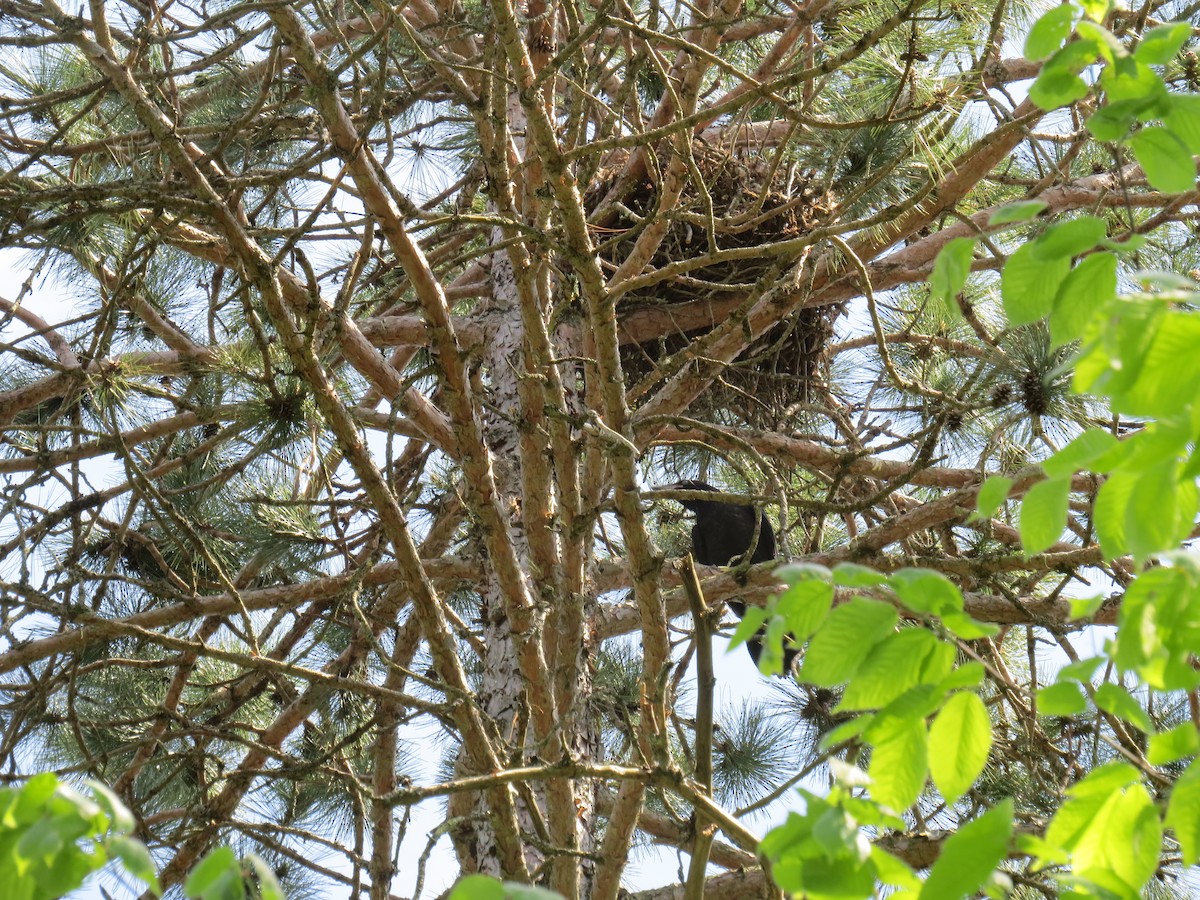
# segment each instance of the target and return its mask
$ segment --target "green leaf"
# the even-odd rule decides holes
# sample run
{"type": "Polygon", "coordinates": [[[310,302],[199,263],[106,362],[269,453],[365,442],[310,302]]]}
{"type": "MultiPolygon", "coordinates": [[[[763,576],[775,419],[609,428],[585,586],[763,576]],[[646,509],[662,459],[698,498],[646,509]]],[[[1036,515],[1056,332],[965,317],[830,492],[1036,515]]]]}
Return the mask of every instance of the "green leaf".
{"type": "Polygon", "coordinates": [[[1103,22],[1107,16],[1112,4],[1112,0],[1080,0],[1079,4],[1083,9],[1086,16],[1094,22],[1103,22]]]}
{"type": "Polygon", "coordinates": [[[1070,487],[1070,478],[1051,478],[1034,485],[1025,496],[1021,508],[1019,527],[1022,543],[1026,554],[1031,555],[1042,552],[1058,541],[1062,534],[1067,516],[1070,487]]]}
{"type": "Polygon", "coordinates": [[[1170,62],[1183,46],[1192,33],[1190,24],[1182,22],[1155,27],[1145,32],[1133,53],[1135,60],[1150,65],[1164,65],[1170,62]]]}
{"type": "Polygon", "coordinates": [[[922,718],[914,718],[895,725],[886,739],[876,743],[873,749],[869,772],[873,783],[871,794],[873,799],[899,813],[914,803],[922,790],[928,773],[928,754],[926,729],[922,718]]]}
{"type": "Polygon", "coordinates": [[[1093,522],[1101,547],[1105,559],[1114,559],[1126,553],[1127,543],[1125,533],[1125,524],[1126,514],[1137,480],[1136,474],[1127,472],[1115,472],[1099,488],[1093,507],[1093,522]]]}
{"type": "Polygon", "coordinates": [[[214,849],[201,859],[192,870],[184,884],[185,895],[189,898],[203,898],[203,900],[227,900],[227,898],[240,898],[244,896],[244,885],[242,880],[240,864],[232,849],[222,846],[214,849]]]}
{"type": "Polygon", "coordinates": [[[1089,683],[1096,671],[1105,661],[1104,657],[1097,656],[1080,660],[1063,667],[1057,674],[1055,682],[1076,681],[1083,683],[1089,683]]]}
{"type": "Polygon", "coordinates": [[[929,734],[931,776],[949,805],[953,805],[967,790],[984,769],[992,743],[991,722],[985,705],[976,694],[965,692],[953,695],[934,719],[929,734]]]}
{"type": "Polygon", "coordinates": [[[789,585],[793,585],[808,581],[818,581],[829,582],[831,578],[831,571],[827,567],[811,563],[789,563],[776,569],[774,573],[775,577],[789,585]]]}
{"type": "Polygon", "coordinates": [[[1044,262],[1064,257],[1071,258],[1093,248],[1107,237],[1107,226],[1103,219],[1090,215],[1076,218],[1050,227],[1032,243],[1033,248],[1032,255],[1033,259],[1044,262]]]}
{"type": "Polygon", "coordinates": [[[1142,129],[1131,137],[1129,143],[1150,184],[1156,189],[1169,193],[1187,193],[1195,187],[1196,169],[1192,154],[1185,143],[1171,131],[1162,126],[1151,126],[1142,129]]]}
{"type": "Polygon", "coordinates": [[[887,576],[873,569],[854,563],[841,563],[833,571],[833,583],[839,586],[855,588],[866,588],[886,584],[888,580],[887,576]]]}
{"type": "Polygon", "coordinates": [[[1051,312],[1058,289],[1070,270],[1070,258],[1043,260],[1036,258],[1034,244],[1026,244],[1012,254],[1005,265],[1001,277],[1001,289],[1005,312],[1013,326],[1029,324],[1042,318],[1051,312]]]}
{"type": "Polygon", "coordinates": [[[957,294],[963,290],[970,271],[973,253],[976,241],[969,237],[957,237],[948,242],[938,254],[930,278],[931,295],[935,301],[943,302],[951,316],[957,318],[961,313],[956,298],[957,294]]]}
{"type": "Polygon", "coordinates": [[[1089,428],[1075,438],[1064,447],[1043,462],[1042,467],[1048,477],[1053,479],[1071,477],[1076,471],[1085,469],[1093,462],[1119,446],[1120,442],[1108,431],[1098,428],[1089,428]]]}
{"type": "Polygon", "coordinates": [[[1073,867],[1076,873],[1091,880],[1126,886],[1134,897],[1157,870],[1162,837],[1160,820],[1153,803],[1142,784],[1134,784],[1121,791],[1100,798],[1102,802],[1070,845],[1073,867]]]}
{"type": "Polygon", "coordinates": [[[1040,17],[1031,28],[1024,47],[1024,54],[1027,59],[1039,60],[1050,56],[1060,49],[1073,30],[1078,16],[1078,9],[1072,5],[1064,4],[1053,8],[1040,17]]]}
{"type": "Polygon", "coordinates": [[[944,626],[952,632],[955,636],[964,640],[973,640],[996,635],[999,630],[999,626],[989,623],[982,623],[961,612],[948,612],[942,614],[941,619],[944,626]]]}
{"type": "Polygon", "coordinates": [[[916,612],[940,616],[950,612],[962,610],[964,601],[961,592],[949,579],[934,570],[919,568],[907,568],[895,572],[889,580],[890,586],[907,608],[916,612]]]}
{"type": "Polygon", "coordinates": [[[1184,143],[1191,153],[1200,155],[1200,94],[1171,94],[1168,98],[1168,112],[1163,115],[1163,123],[1168,130],[1184,143]]]}
{"type": "Polygon", "coordinates": [[[1166,826],[1172,829],[1180,845],[1181,861],[1184,866],[1194,865],[1200,857],[1200,760],[1194,760],[1176,782],[1172,790],[1165,819],[1166,826]]]}
{"type": "Polygon", "coordinates": [[[941,646],[932,633],[922,628],[909,628],[889,635],[875,647],[851,679],[838,706],[839,710],[858,710],[882,708],[911,688],[922,681],[939,680],[922,678],[928,660],[941,646]]]}
{"type": "Polygon", "coordinates": [[[987,882],[995,869],[1006,856],[1013,829],[1013,801],[1007,797],[979,818],[964,825],[947,840],[938,859],[921,889],[920,900],[953,900],[974,896],[987,882]]]}
{"type": "Polygon", "coordinates": [[[1068,105],[1088,95],[1091,87],[1078,75],[1062,69],[1048,69],[1044,68],[1030,88],[1029,97],[1038,106],[1044,110],[1049,111],[1068,105]]]}
{"type": "Polygon", "coordinates": [[[126,807],[115,792],[101,782],[89,779],[85,782],[96,797],[99,804],[104,810],[110,822],[109,827],[112,831],[123,834],[132,833],[136,827],[136,822],[131,811],[126,807]]]}
{"type": "Polygon", "coordinates": [[[1137,480],[1126,514],[1126,539],[1130,552],[1140,561],[1161,550],[1173,549],[1176,541],[1177,523],[1177,496],[1179,463],[1170,461],[1145,469],[1137,480]]]}
{"type": "Polygon", "coordinates": [[[154,894],[161,896],[161,888],[154,862],[148,850],[142,842],[122,834],[111,837],[107,842],[107,846],[111,853],[121,860],[127,872],[148,885],[154,894]]]}
{"type": "Polygon", "coordinates": [[[1091,618],[1100,608],[1107,598],[1103,595],[1097,595],[1090,598],[1068,598],[1070,609],[1070,621],[1076,621],[1091,618]]]}
{"type": "Polygon", "coordinates": [[[824,750],[855,738],[866,730],[876,718],[872,715],[860,715],[848,721],[840,724],[821,738],[820,749],[824,750]]]}
{"type": "Polygon", "coordinates": [[[750,638],[756,635],[762,625],[768,618],[768,614],[766,610],[760,607],[748,606],[738,625],[731,636],[726,650],[727,654],[743,644],[750,638]]]}
{"type": "Polygon", "coordinates": [[[1085,258],[1065,276],[1056,294],[1049,320],[1051,336],[1054,346],[1059,346],[1082,338],[1090,321],[1096,316],[1104,313],[1116,297],[1117,281],[1116,275],[1117,259],[1113,253],[1096,253],[1085,258]]]}
{"type": "Polygon", "coordinates": [[[774,610],[786,620],[788,630],[799,645],[810,637],[822,623],[828,614],[833,600],[833,587],[829,582],[817,580],[799,581],[789,588],[777,602],[774,610]]]}
{"type": "Polygon", "coordinates": [[[996,226],[1032,220],[1049,206],[1045,201],[1037,200],[1031,200],[1012,203],[1001,206],[991,215],[988,221],[989,226],[996,226]]]}
{"type": "Polygon", "coordinates": [[[909,866],[905,863],[878,847],[872,846],[872,859],[875,864],[878,878],[882,883],[894,886],[906,888],[915,891],[919,891],[922,883],[909,866]]]}
{"type": "Polygon", "coordinates": [[[1147,751],[1147,759],[1152,765],[1160,766],[1168,764],[1189,756],[1193,756],[1200,752],[1200,733],[1192,722],[1185,722],[1167,731],[1150,735],[1147,751]]]}
{"type": "Polygon", "coordinates": [[[484,875],[474,874],[462,878],[454,887],[449,896],[448,900],[505,900],[505,890],[503,884],[495,879],[484,875]]]}
{"type": "Polygon", "coordinates": [[[1153,723],[1145,709],[1138,703],[1126,689],[1112,682],[1107,682],[1096,689],[1095,700],[1098,707],[1137,727],[1141,732],[1150,733],[1154,731],[1153,723]]]}
{"type": "Polygon", "coordinates": [[[1114,409],[1145,417],[1169,417],[1190,406],[1195,398],[1195,386],[1200,380],[1200,355],[1194,351],[1200,344],[1200,314],[1178,311],[1169,311],[1162,315],[1157,327],[1150,334],[1123,341],[1121,361],[1129,366],[1131,355],[1141,350],[1140,366],[1134,366],[1133,377],[1111,382],[1110,393],[1113,397],[1114,409]],[[1127,389],[1118,397],[1118,385],[1127,389]]]}
{"type": "Polygon", "coordinates": [[[805,654],[803,666],[799,674],[800,679],[819,686],[832,687],[849,680],[875,646],[893,631],[898,618],[896,610],[889,604],[860,597],[834,608],[813,638],[805,654]]]}
{"type": "Polygon", "coordinates": [[[1145,100],[1162,104],[1165,110],[1168,102],[1168,92],[1162,80],[1148,65],[1130,57],[1125,57],[1104,68],[1099,81],[1106,92],[1109,102],[1118,102],[1126,100],[1145,100]]]}
{"type": "Polygon", "coordinates": [[[1037,694],[1037,704],[1038,714],[1044,716],[1070,716],[1082,713],[1087,707],[1087,700],[1078,684],[1070,681],[1051,685],[1040,689],[1037,694]]]}
{"type": "Polygon", "coordinates": [[[974,660],[970,660],[955,668],[938,685],[939,689],[947,692],[965,688],[974,688],[983,682],[986,676],[986,670],[980,662],[974,660]]]}
{"type": "Polygon", "coordinates": [[[992,475],[987,478],[982,485],[977,496],[977,509],[971,515],[968,521],[975,521],[981,519],[989,519],[994,516],[1006,499],[1013,483],[1013,479],[999,475],[992,475]]]}
{"type": "Polygon", "coordinates": [[[1097,140],[1107,142],[1118,142],[1125,138],[1135,122],[1139,121],[1139,114],[1154,104],[1146,98],[1133,99],[1106,103],[1094,112],[1086,121],[1086,126],[1097,140]]]}

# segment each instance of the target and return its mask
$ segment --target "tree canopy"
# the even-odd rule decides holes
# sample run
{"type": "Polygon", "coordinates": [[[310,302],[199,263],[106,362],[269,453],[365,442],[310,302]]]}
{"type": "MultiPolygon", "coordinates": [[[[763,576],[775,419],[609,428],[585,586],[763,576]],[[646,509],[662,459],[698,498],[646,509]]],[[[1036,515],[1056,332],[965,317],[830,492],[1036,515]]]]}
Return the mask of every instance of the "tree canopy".
{"type": "MultiPolygon", "coordinates": [[[[650,841],[679,853],[678,870],[635,897],[907,896],[1186,897],[1185,869],[1200,853],[1197,561],[1182,548],[1195,530],[1200,342],[1194,153],[1200,153],[1200,89],[1192,4],[1149,2],[1129,11],[1098,0],[1052,7],[978,0],[639,3],[614,0],[101,3],[64,11],[54,0],[2,0],[0,4],[0,244],[21,269],[0,298],[0,723],[5,780],[35,787],[0,797],[17,821],[84,808],[79,834],[98,839],[111,816],[138,875],[154,873],[124,833],[148,846],[165,889],[182,885],[199,862],[216,885],[244,853],[291,896],[425,896],[427,846],[448,835],[460,869],[576,897],[617,898],[629,855],[650,841]],[[695,565],[676,481],[703,480],[768,515],[780,559],[695,565]],[[739,650],[741,694],[800,648],[797,670],[739,703],[719,706],[711,638],[722,628],[739,642],[765,629],[760,675],[739,650]],[[103,817],[33,774],[108,783],[103,817]],[[442,823],[431,835],[409,828],[414,810],[434,808],[442,823]],[[727,600],[747,605],[737,629],[720,624],[727,600]],[[769,804],[801,791],[785,821],[769,804]]],[[[0,837],[0,872],[23,871],[55,841],[0,837]]],[[[486,882],[467,881],[458,897],[496,896],[486,882]]]]}

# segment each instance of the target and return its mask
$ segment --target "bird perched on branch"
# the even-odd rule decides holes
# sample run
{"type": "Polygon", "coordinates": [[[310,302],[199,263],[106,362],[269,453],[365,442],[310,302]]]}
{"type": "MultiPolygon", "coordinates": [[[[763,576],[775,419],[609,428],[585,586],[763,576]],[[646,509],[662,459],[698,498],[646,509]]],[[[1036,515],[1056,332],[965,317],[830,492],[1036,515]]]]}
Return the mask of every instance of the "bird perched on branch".
{"type": "MultiPolygon", "coordinates": [[[[696,517],[692,532],[692,555],[696,562],[705,565],[729,566],[739,564],[749,550],[751,563],[766,562],[776,557],[775,533],[765,513],[757,513],[758,526],[756,536],[756,510],[752,505],[731,503],[703,498],[682,499],[678,501],[696,517]]],[[[704,482],[687,479],[667,487],[677,490],[716,492],[716,488],[704,482]]],[[[765,629],[746,640],[746,647],[756,665],[762,652],[762,635],[765,629]]],[[[744,617],[747,605],[738,599],[729,599],[726,604],[740,618],[744,617]]],[[[784,647],[784,673],[790,672],[797,650],[784,647]]]]}

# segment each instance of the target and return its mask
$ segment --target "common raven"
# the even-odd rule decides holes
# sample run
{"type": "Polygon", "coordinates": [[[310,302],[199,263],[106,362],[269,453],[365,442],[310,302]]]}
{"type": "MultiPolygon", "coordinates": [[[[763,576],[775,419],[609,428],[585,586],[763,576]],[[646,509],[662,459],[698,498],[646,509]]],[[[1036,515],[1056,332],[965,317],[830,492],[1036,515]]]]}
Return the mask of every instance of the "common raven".
{"type": "MultiPolygon", "coordinates": [[[[696,516],[692,532],[692,555],[696,562],[705,565],[727,566],[739,564],[755,539],[755,508],[750,505],[698,498],[678,500],[682,505],[696,516]]],[[[775,535],[767,516],[759,512],[758,536],[750,557],[752,564],[774,559],[776,555],[775,535]]],[[[715,492],[716,488],[704,482],[688,480],[669,485],[670,489],[715,492]]],[[[762,651],[761,636],[765,629],[746,640],[746,646],[756,666],[762,651]]],[[[740,618],[745,617],[746,605],[740,600],[730,599],[726,604],[740,618]]],[[[797,650],[784,647],[784,674],[788,673],[797,654],[797,650]]]]}

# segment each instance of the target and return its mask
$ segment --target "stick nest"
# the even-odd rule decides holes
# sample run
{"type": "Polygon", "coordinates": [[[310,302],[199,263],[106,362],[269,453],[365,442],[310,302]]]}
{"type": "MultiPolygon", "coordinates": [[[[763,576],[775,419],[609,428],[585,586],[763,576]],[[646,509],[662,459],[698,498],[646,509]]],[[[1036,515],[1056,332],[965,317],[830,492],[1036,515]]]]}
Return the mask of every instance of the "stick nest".
{"type": "MultiPolygon", "coordinates": [[[[699,140],[693,142],[694,169],[671,216],[671,225],[647,271],[708,254],[714,249],[754,248],[802,236],[827,220],[833,205],[830,195],[810,176],[765,155],[738,156],[699,140]]],[[[752,342],[739,357],[725,367],[709,389],[692,406],[692,414],[731,412],[755,427],[779,428],[795,420],[798,409],[823,395],[822,360],[839,311],[835,308],[802,309],[752,342]]],[[[792,261],[764,253],[706,265],[621,298],[621,318],[643,309],[669,310],[688,304],[743,301],[786,273],[792,261]]],[[[641,232],[656,217],[659,194],[657,179],[646,178],[628,191],[616,213],[596,235],[602,260],[611,271],[628,256],[641,232]]],[[[714,313],[702,327],[681,326],[650,341],[624,346],[623,363],[628,380],[633,384],[652,374],[662,362],[724,321],[728,315],[714,313]]],[[[584,199],[589,209],[600,205],[615,183],[627,161],[621,157],[597,174],[584,199]]]]}

